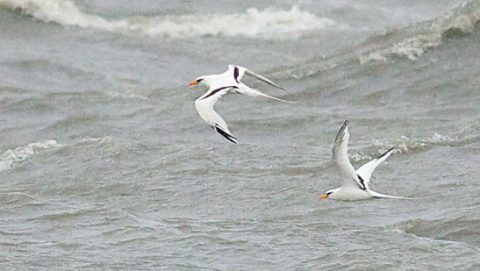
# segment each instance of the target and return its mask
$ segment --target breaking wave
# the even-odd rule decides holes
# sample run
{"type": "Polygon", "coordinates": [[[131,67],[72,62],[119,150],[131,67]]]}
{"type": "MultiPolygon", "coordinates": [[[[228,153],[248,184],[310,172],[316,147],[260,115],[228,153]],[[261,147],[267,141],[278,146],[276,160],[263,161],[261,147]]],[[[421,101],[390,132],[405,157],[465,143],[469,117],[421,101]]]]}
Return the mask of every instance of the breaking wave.
{"type": "Polygon", "coordinates": [[[378,48],[373,51],[361,55],[359,59],[362,64],[372,61],[388,62],[389,59],[396,58],[407,58],[411,60],[416,60],[430,50],[439,46],[447,39],[461,37],[473,33],[480,22],[480,1],[475,0],[471,0],[453,8],[450,12],[443,16],[417,26],[411,26],[399,31],[402,33],[397,33],[398,31],[391,31],[379,36],[371,38],[366,42],[375,43],[382,39],[390,39],[389,36],[393,36],[396,41],[386,47],[378,48]],[[402,36],[403,33],[411,31],[411,28],[419,28],[414,30],[414,35],[409,34],[407,37],[402,36]]]}
{"type": "Polygon", "coordinates": [[[40,151],[58,148],[62,146],[54,140],[50,140],[48,141],[31,143],[25,146],[21,146],[14,149],[7,150],[2,154],[0,156],[0,172],[11,169],[15,163],[23,161],[32,156],[36,153],[40,151]]]}
{"type": "Polygon", "coordinates": [[[480,135],[466,130],[473,130],[473,127],[467,126],[455,135],[443,135],[436,133],[434,133],[430,136],[422,138],[412,138],[405,136],[401,136],[399,140],[391,141],[381,141],[373,142],[372,145],[358,153],[354,154],[350,157],[352,161],[357,162],[370,160],[385,152],[388,148],[394,147],[396,153],[415,153],[430,149],[436,146],[461,146],[480,141],[480,135]]]}
{"type": "Polygon", "coordinates": [[[471,217],[459,217],[447,219],[442,219],[430,221],[431,220],[422,220],[420,219],[406,222],[404,226],[406,233],[412,234],[421,237],[437,240],[443,240],[461,242],[469,243],[473,245],[480,245],[480,220],[471,217]]]}
{"type": "Polygon", "coordinates": [[[305,32],[324,28],[335,24],[334,20],[319,17],[312,13],[302,10],[295,5],[289,10],[280,10],[272,8],[261,10],[250,8],[243,13],[231,14],[193,15],[175,15],[151,17],[140,16],[117,20],[109,20],[93,14],[83,13],[72,1],[66,0],[0,0],[0,7],[27,15],[44,22],[52,22],[66,26],[74,26],[86,28],[92,28],[109,32],[130,34],[141,33],[146,35],[180,39],[201,36],[225,36],[230,37],[241,36],[255,38],[295,38],[305,32]]]}

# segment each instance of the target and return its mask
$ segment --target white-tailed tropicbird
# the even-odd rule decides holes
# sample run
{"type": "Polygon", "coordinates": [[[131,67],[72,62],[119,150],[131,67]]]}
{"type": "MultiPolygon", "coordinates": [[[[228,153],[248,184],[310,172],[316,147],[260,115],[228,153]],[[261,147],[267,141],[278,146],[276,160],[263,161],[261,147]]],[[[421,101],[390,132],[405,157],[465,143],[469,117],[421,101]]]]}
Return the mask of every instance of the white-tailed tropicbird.
{"type": "Polygon", "coordinates": [[[388,158],[393,152],[394,148],[389,149],[375,159],[361,166],[359,169],[355,170],[348,157],[348,149],[349,135],[348,128],[349,122],[345,121],[336,136],[332,152],[335,166],[342,179],[342,186],[338,188],[330,190],[325,193],[320,195],[321,199],[331,198],[330,199],[350,201],[374,198],[406,198],[403,197],[381,194],[369,189],[369,184],[372,173],[378,165],[388,158]]]}
{"type": "Polygon", "coordinates": [[[236,93],[251,96],[260,96],[287,103],[292,103],[287,101],[271,96],[249,87],[240,81],[245,74],[253,77],[270,85],[283,90],[286,90],[270,80],[243,67],[235,65],[228,65],[228,70],[222,74],[208,75],[201,76],[189,83],[188,86],[203,85],[207,86],[209,88],[207,92],[195,101],[195,106],[201,118],[220,134],[228,140],[236,144],[238,143],[237,138],[233,136],[224,120],[214,109],[215,102],[224,95],[228,93],[236,93]]]}

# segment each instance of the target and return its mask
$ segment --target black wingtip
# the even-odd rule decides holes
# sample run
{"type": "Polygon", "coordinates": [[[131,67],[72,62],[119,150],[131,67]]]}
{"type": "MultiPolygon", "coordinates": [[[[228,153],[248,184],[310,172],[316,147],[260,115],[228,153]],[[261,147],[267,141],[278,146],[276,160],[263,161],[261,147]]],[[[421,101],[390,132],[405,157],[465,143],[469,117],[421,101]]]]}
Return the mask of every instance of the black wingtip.
{"type": "Polygon", "coordinates": [[[348,127],[349,123],[348,119],[347,121],[346,119],[343,124],[339,130],[335,138],[336,143],[340,138],[340,137],[343,133],[346,128],[348,127]]]}
{"type": "Polygon", "coordinates": [[[390,148],[379,156],[378,155],[377,159],[380,159],[395,149],[396,148],[392,147],[390,148]]]}
{"type": "Polygon", "coordinates": [[[236,137],[226,132],[222,129],[217,126],[216,125],[215,129],[217,132],[231,142],[235,144],[238,144],[238,141],[236,137]]]}

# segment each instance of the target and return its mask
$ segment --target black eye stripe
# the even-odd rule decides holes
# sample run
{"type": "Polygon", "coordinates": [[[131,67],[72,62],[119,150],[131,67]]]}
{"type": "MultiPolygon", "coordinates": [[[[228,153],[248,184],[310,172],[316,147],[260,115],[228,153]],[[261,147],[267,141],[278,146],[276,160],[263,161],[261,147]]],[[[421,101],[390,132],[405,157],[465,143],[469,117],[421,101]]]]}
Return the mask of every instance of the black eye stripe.
{"type": "Polygon", "coordinates": [[[205,79],[199,78],[201,79],[197,79],[197,81],[198,83],[204,80],[205,79]]]}
{"type": "Polygon", "coordinates": [[[328,196],[333,193],[331,192],[327,192],[326,195],[328,196]]]}

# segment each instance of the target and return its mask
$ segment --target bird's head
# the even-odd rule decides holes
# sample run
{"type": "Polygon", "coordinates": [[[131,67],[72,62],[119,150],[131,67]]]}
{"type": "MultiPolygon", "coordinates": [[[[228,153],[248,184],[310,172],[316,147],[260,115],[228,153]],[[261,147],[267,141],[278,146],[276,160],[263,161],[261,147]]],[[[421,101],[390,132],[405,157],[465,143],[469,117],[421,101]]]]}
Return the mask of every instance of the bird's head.
{"type": "Polygon", "coordinates": [[[207,76],[201,76],[197,78],[196,79],[191,81],[188,85],[190,87],[198,85],[202,85],[209,86],[209,81],[207,76]]]}
{"type": "Polygon", "coordinates": [[[330,190],[325,193],[320,195],[319,198],[322,199],[328,199],[330,196],[335,190],[335,189],[331,190],[330,190]]]}

